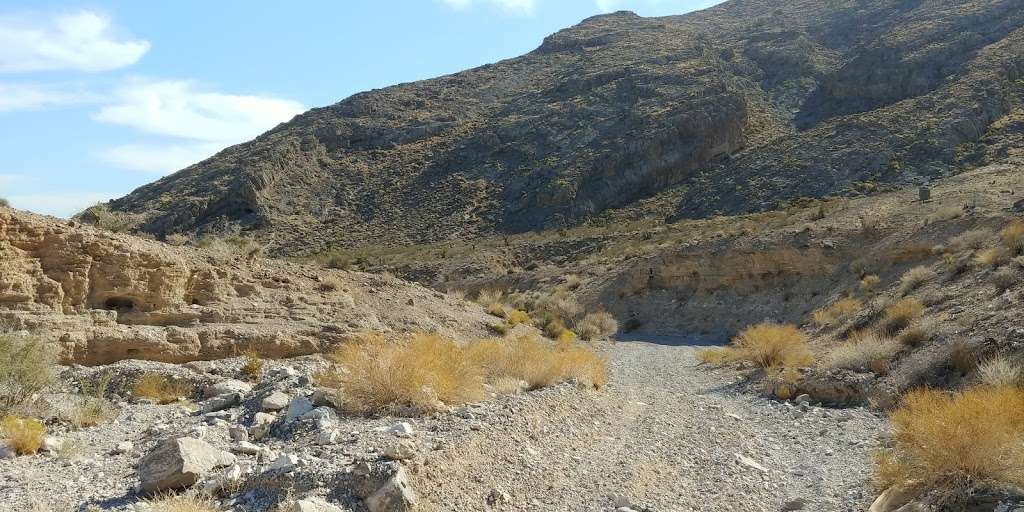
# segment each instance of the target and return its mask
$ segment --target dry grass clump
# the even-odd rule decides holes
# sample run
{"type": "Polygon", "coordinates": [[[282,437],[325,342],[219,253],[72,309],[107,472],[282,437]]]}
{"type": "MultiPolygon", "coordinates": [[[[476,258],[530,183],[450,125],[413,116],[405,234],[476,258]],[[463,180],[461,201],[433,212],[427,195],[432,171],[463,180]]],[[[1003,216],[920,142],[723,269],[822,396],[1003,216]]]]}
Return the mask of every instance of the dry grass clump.
{"type": "Polygon", "coordinates": [[[186,383],[181,381],[173,381],[162,375],[152,373],[144,374],[144,375],[137,380],[133,389],[133,395],[137,397],[149,399],[159,404],[168,404],[188,397],[192,391],[186,383]]]}
{"type": "Polygon", "coordinates": [[[961,250],[977,250],[983,247],[993,238],[994,234],[991,230],[985,229],[975,229],[962,232],[958,235],[954,236],[949,239],[949,246],[954,249],[961,250]]]}
{"type": "Polygon", "coordinates": [[[444,404],[459,404],[482,398],[482,375],[480,369],[467,359],[464,349],[453,342],[436,335],[417,334],[407,341],[391,343],[380,336],[366,336],[342,346],[327,356],[341,367],[340,371],[331,375],[333,383],[339,390],[339,402],[350,412],[369,415],[387,412],[424,413],[437,410],[444,404]]]}
{"type": "Polygon", "coordinates": [[[893,427],[893,446],[876,454],[875,480],[883,489],[895,485],[910,485],[923,490],[937,491],[947,500],[955,499],[969,488],[988,487],[1024,486],[1024,389],[1002,386],[981,386],[952,395],[936,390],[919,390],[906,394],[901,405],[891,416],[893,427]]]}
{"type": "Polygon", "coordinates": [[[1006,267],[998,270],[991,275],[991,280],[997,291],[1001,293],[1006,291],[1019,284],[1020,278],[1019,274],[1015,269],[1006,267]]]}
{"type": "Polygon", "coordinates": [[[602,339],[608,338],[614,335],[618,330],[618,322],[612,315],[606,312],[588,313],[577,325],[577,332],[581,338],[585,340],[602,339]]]}
{"type": "Polygon", "coordinates": [[[504,295],[504,291],[497,289],[482,289],[477,294],[475,301],[480,304],[489,307],[495,304],[500,304],[504,295]]]}
{"type": "Polygon", "coordinates": [[[257,381],[262,375],[265,362],[255,350],[250,350],[245,353],[245,361],[240,369],[241,374],[250,380],[257,381]]]}
{"type": "Polygon", "coordinates": [[[43,442],[46,432],[45,426],[39,420],[32,418],[22,418],[8,414],[0,420],[0,437],[3,437],[7,445],[19,455],[30,455],[38,452],[43,442]]]}
{"type": "Polygon", "coordinates": [[[520,324],[531,324],[532,320],[529,314],[524,311],[518,309],[507,311],[505,317],[507,324],[513,327],[520,324]]]}
{"type": "Polygon", "coordinates": [[[1007,258],[1007,250],[1002,247],[993,247],[980,250],[975,254],[974,261],[976,265],[983,267],[996,267],[1002,264],[1007,258]]]}
{"type": "Polygon", "coordinates": [[[606,359],[589,348],[574,342],[563,341],[553,344],[548,343],[533,336],[525,336],[512,340],[484,340],[470,344],[467,348],[470,360],[483,369],[486,379],[491,382],[497,382],[503,379],[513,379],[525,382],[528,389],[537,389],[573,379],[582,384],[599,388],[604,386],[608,379],[608,368],[606,359]]]}
{"type": "Polygon", "coordinates": [[[698,358],[703,362],[711,364],[722,364],[740,361],[747,361],[761,368],[795,368],[807,366],[813,362],[813,354],[807,342],[807,336],[795,326],[765,322],[746,328],[732,340],[730,347],[708,349],[698,353],[698,358]]]}
{"type": "Polygon", "coordinates": [[[842,322],[850,318],[855,315],[863,309],[863,303],[856,299],[847,297],[837,301],[830,306],[821,308],[813,312],[812,316],[814,323],[820,326],[831,326],[842,322]]]}
{"type": "Polygon", "coordinates": [[[905,298],[893,304],[886,308],[884,317],[880,328],[883,333],[891,336],[908,327],[913,320],[921,316],[924,310],[924,306],[917,300],[912,298],[905,298]]]}
{"type": "Polygon", "coordinates": [[[519,387],[504,384],[523,381],[530,390],[573,379],[599,388],[607,382],[607,364],[604,358],[582,345],[569,342],[551,344],[530,336],[511,340],[484,340],[462,347],[452,341],[436,335],[417,334],[404,342],[389,342],[380,336],[367,336],[343,346],[327,356],[341,368],[316,375],[318,382],[338,389],[338,401],[348,412],[370,415],[384,413],[422,414],[435,411],[444,405],[462,404],[484,397],[484,381],[506,388],[519,387]]]}
{"type": "Polygon", "coordinates": [[[829,352],[825,364],[831,368],[840,368],[854,370],[868,370],[878,373],[884,373],[888,368],[889,364],[902,349],[902,345],[898,340],[872,332],[855,335],[852,339],[837,346],[829,352]]]}
{"type": "Polygon", "coordinates": [[[550,338],[561,341],[573,341],[576,336],[574,332],[567,328],[562,320],[558,318],[550,318],[544,326],[544,334],[550,338]]]}
{"type": "Polygon", "coordinates": [[[997,355],[983,361],[979,364],[977,369],[979,378],[982,384],[989,386],[1019,386],[1024,380],[1024,373],[1020,365],[1001,355],[997,355]]]}
{"type": "Polygon", "coordinates": [[[881,281],[880,276],[872,274],[863,277],[860,282],[860,288],[863,292],[868,293],[874,291],[879,285],[881,281]]]}
{"type": "Polygon", "coordinates": [[[44,390],[52,383],[54,378],[53,369],[55,362],[55,355],[52,349],[44,342],[36,338],[0,335],[0,413],[4,413],[25,404],[36,394],[44,390]]]}
{"type": "Polygon", "coordinates": [[[909,326],[904,329],[899,333],[898,340],[902,345],[910,347],[915,347],[926,341],[930,340],[934,335],[938,325],[938,321],[932,317],[924,317],[911,322],[909,326]]]}
{"type": "Polygon", "coordinates": [[[905,294],[916,289],[934,278],[937,274],[931,269],[924,266],[918,266],[908,270],[901,278],[899,288],[900,293],[905,294]]]}
{"type": "Polygon", "coordinates": [[[578,319],[583,312],[583,308],[573,296],[562,292],[557,292],[540,297],[534,304],[534,312],[544,316],[559,319],[572,325],[578,319]]]}
{"type": "Polygon", "coordinates": [[[171,494],[144,501],[152,512],[219,512],[222,510],[213,500],[203,497],[187,495],[169,495],[171,494]]]}
{"type": "Polygon", "coordinates": [[[318,286],[318,290],[323,293],[331,293],[336,291],[342,288],[342,284],[340,280],[334,276],[330,276],[325,278],[320,282],[318,286]]]}
{"type": "Polygon", "coordinates": [[[81,391],[75,403],[67,416],[67,420],[76,428],[92,427],[109,421],[116,416],[116,410],[114,406],[106,397],[106,391],[114,374],[107,372],[95,384],[83,380],[80,384],[81,391]]]}
{"type": "Polygon", "coordinates": [[[964,374],[974,371],[980,363],[977,347],[969,342],[964,340],[958,340],[949,346],[949,360],[952,367],[964,374]]]}
{"type": "Polygon", "coordinates": [[[506,318],[506,312],[504,307],[501,303],[497,302],[492,302],[485,307],[486,312],[491,315],[500,318],[506,318]]]}
{"type": "Polygon", "coordinates": [[[1018,219],[1013,221],[999,233],[1004,245],[1010,252],[1012,256],[1021,255],[1024,251],[1024,221],[1018,219]]]}

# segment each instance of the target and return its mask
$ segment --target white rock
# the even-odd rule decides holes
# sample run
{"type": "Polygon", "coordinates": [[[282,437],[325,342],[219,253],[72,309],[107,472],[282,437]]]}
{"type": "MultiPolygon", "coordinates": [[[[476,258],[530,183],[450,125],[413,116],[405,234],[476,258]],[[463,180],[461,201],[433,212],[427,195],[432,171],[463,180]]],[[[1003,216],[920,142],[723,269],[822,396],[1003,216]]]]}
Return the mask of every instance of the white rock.
{"type": "Polygon", "coordinates": [[[116,445],[115,453],[120,454],[127,454],[131,452],[134,448],[134,444],[130,441],[123,441],[116,445]]]}
{"type": "Polygon", "coordinates": [[[364,500],[364,503],[370,512],[408,512],[414,510],[416,506],[416,496],[409,484],[408,478],[403,468],[399,468],[382,486],[364,500]]]}
{"type": "Polygon", "coordinates": [[[275,391],[262,400],[260,406],[263,411],[278,411],[283,409],[289,405],[290,396],[280,391],[275,391]]]}
{"type": "Polygon", "coordinates": [[[737,462],[743,465],[757,470],[762,472],[766,472],[769,470],[759,463],[754,460],[739,453],[735,453],[735,455],[737,462]]]}
{"type": "Polygon", "coordinates": [[[218,450],[202,440],[186,437],[165,439],[159,443],[139,462],[138,471],[141,492],[145,494],[188,487],[194,484],[216,467],[225,466],[233,463],[235,458],[232,454],[218,450]]]}
{"type": "Polygon", "coordinates": [[[289,502],[280,506],[281,512],[344,512],[342,509],[320,498],[307,498],[305,499],[289,502]]]}
{"type": "Polygon", "coordinates": [[[303,396],[297,396],[288,403],[285,419],[285,424],[290,423],[298,419],[314,410],[312,402],[307,398],[303,396]]]}
{"type": "Polygon", "coordinates": [[[211,398],[220,395],[235,393],[242,395],[246,394],[252,391],[252,386],[244,381],[233,379],[227,379],[213,384],[204,390],[204,398],[211,398]]]}
{"type": "Polygon", "coordinates": [[[401,440],[385,448],[383,454],[387,457],[393,460],[405,460],[413,458],[417,452],[417,447],[411,440],[401,440]]]}
{"type": "Polygon", "coordinates": [[[41,451],[48,453],[53,454],[59,451],[63,445],[63,441],[57,437],[51,436],[46,436],[43,441],[40,447],[41,451]]]}
{"type": "Polygon", "coordinates": [[[232,450],[239,453],[247,455],[255,455],[259,453],[264,449],[260,446],[247,441],[241,441],[232,447],[232,450]]]}
{"type": "Polygon", "coordinates": [[[276,419],[276,415],[260,412],[255,414],[253,423],[248,430],[249,437],[254,440],[259,440],[264,438],[268,434],[273,423],[276,419]]]}
{"type": "Polygon", "coordinates": [[[339,440],[341,435],[339,431],[334,429],[328,430],[323,430],[319,432],[316,441],[317,445],[329,445],[336,444],[339,440]]]}
{"type": "Polygon", "coordinates": [[[402,422],[392,425],[386,430],[398,436],[403,437],[412,435],[414,431],[413,427],[407,422],[402,422]]]}
{"type": "Polygon", "coordinates": [[[295,468],[299,462],[299,458],[294,455],[285,453],[287,454],[282,454],[270,465],[269,469],[273,471],[289,471],[295,468]]]}

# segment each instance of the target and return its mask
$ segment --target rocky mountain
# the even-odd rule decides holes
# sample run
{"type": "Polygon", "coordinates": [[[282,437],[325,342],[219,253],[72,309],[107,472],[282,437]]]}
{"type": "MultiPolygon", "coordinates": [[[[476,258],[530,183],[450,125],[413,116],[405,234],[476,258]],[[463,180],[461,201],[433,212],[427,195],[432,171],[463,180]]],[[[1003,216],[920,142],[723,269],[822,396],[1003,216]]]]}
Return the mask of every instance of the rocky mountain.
{"type": "Polygon", "coordinates": [[[928,180],[966,167],[1004,159],[1016,139],[1005,132],[1005,119],[1018,114],[1024,92],[1024,12],[1018,0],[732,0],[710,9],[681,16],[644,19],[626,11],[594,17],[552,35],[526,55],[439,78],[360,93],[331,106],[314,109],[250,141],[137,190],[108,205],[138,230],[159,236],[245,231],[268,243],[276,253],[311,253],[338,247],[429,242],[575,225],[611,209],[629,208],[650,197],[659,208],[643,211],[672,219],[768,209],[795,198],[860,193],[928,180]]]}

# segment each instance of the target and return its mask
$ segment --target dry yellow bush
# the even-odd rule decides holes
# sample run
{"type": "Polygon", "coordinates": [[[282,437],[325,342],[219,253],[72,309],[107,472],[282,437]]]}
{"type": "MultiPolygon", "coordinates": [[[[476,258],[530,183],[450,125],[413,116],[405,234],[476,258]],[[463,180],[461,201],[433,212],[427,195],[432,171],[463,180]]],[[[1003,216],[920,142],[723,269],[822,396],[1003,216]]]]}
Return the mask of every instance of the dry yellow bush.
{"type": "Polygon", "coordinates": [[[185,495],[168,495],[161,496],[145,502],[153,512],[219,512],[223,509],[217,506],[215,502],[209,499],[201,497],[185,495]]]}
{"type": "Polygon", "coordinates": [[[20,455],[28,455],[36,453],[42,445],[46,432],[45,426],[39,420],[32,418],[22,418],[10,415],[0,420],[0,435],[14,452],[20,455]]]}
{"type": "Polygon", "coordinates": [[[841,368],[855,370],[869,370],[878,373],[884,373],[890,363],[903,347],[898,340],[870,332],[868,333],[860,333],[848,341],[837,346],[830,351],[825,362],[826,366],[832,368],[841,368]]]}
{"type": "Polygon", "coordinates": [[[496,302],[492,302],[486,306],[487,313],[493,316],[501,318],[506,318],[506,312],[504,306],[500,303],[496,302]]]}
{"type": "Polygon", "coordinates": [[[250,380],[258,380],[262,375],[265,362],[255,350],[252,350],[245,353],[245,361],[240,369],[241,373],[250,380]]]}
{"type": "Polygon", "coordinates": [[[985,267],[996,267],[1002,264],[1007,258],[1007,249],[1000,247],[993,247],[980,250],[975,254],[974,261],[978,266],[985,267]]]}
{"type": "Polygon", "coordinates": [[[894,335],[909,326],[912,321],[920,316],[924,312],[924,307],[918,300],[911,298],[905,298],[893,304],[886,308],[881,327],[881,331],[885,334],[890,335],[894,335]]]}
{"type": "Polygon", "coordinates": [[[934,278],[937,274],[931,269],[924,266],[917,266],[904,273],[900,281],[899,290],[903,295],[914,290],[934,278]]]}
{"type": "Polygon", "coordinates": [[[173,381],[162,375],[150,373],[144,375],[137,380],[133,389],[134,396],[141,398],[147,398],[159,404],[166,404],[171,403],[183,398],[187,398],[192,392],[189,385],[181,381],[173,381]]]}
{"type": "Polygon", "coordinates": [[[956,498],[959,492],[978,486],[1024,486],[1024,391],[1019,388],[983,386],[952,395],[936,390],[918,390],[905,395],[901,406],[891,415],[893,427],[893,447],[878,454],[875,478],[881,488],[897,485],[917,485],[922,489],[938,491],[949,498],[956,498]]]}
{"type": "Polygon", "coordinates": [[[999,233],[1005,247],[1010,251],[1011,255],[1015,256],[1024,253],[1024,221],[1017,219],[1009,224],[999,233]]]}
{"type": "Polygon", "coordinates": [[[478,292],[476,299],[476,302],[482,305],[489,306],[496,303],[500,304],[504,295],[503,290],[493,289],[483,289],[478,292]]]}
{"type": "Polygon", "coordinates": [[[911,322],[910,325],[899,333],[898,339],[902,345],[913,347],[931,339],[933,336],[937,327],[938,321],[932,317],[926,317],[911,322]]]}
{"type": "Polygon", "coordinates": [[[511,326],[515,326],[521,324],[526,324],[528,325],[532,323],[532,320],[529,314],[524,311],[516,309],[507,312],[505,318],[507,323],[511,326]]]}
{"type": "Polygon", "coordinates": [[[813,312],[812,316],[814,323],[820,326],[831,326],[846,320],[855,315],[863,309],[863,303],[856,299],[847,297],[837,301],[830,306],[821,308],[813,312]]]}
{"type": "Polygon", "coordinates": [[[341,371],[332,373],[333,386],[339,389],[339,401],[345,409],[358,414],[374,414],[390,412],[424,413],[436,410],[444,404],[462,404],[482,397],[482,377],[480,369],[469,362],[463,349],[454,342],[435,335],[417,334],[407,341],[391,343],[378,336],[368,336],[346,344],[329,354],[329,358],[342,367],[341,371]]]}
{"type": "Polygon", "coordinates": [[[795,326],[766,322],[748,327],[733,339],[730,347],[709,349],[697,354],[702,361],[717,364],[735,361],[748,361],[761,368],[790,367],[803,367],[813,362],[813,354],[807,342],[807,336],[795,326]]]}
{"type": "Polygon", "coordinates": [[[949,244],[951,248],[959,250],[975,250],[980,249],[993,238],[994,234],[991,230],[985,229],[975,229],[966,231],[949,239],[949,244]]]}
{"type": "Polygon", "coordinates": [[[880,276],[871,274],[873,275],[868,275],[862,278],[860,282],[860,287],[862,291],[866,293],[874,291],[877,288],[881,281],[880,276]]]}
{"type": "Polygon", "coordinates": [[[583,384],[599,388],[607,383],[608,371],[606,359],[592,350],[580,344],[567,341],[551,344],[532,336],[525,336],[512,340],[484,340],[470,344],[466,349],[470,360],[483,369],[485,377],[492,382],[506,377],[526,382],[529,389],[535,389],[574,379],[583,384]]]}
{"type": "Polygon", "coordinates": [[[583,340],[587,340],[608,338],[614,335],[618,330],[618,323],[612,315],[606,312],[589,313],[581,320],[577,326],[577,332],[583,340]]]}
{"type": "Polygon", "coordinates": [[[400,413],[420,414],[434,411],[443,405],[461,404],[481,398],[484,394],[483,382],[489,382],[497,389],[519,389],[519,382],[525,382],[527,388],[534,389],[574,379],[581,383],[599,388],[607,382],[608,374],[606,360],[589,348],[570,341],[553,344],[531,337],[481,340],[462,347],[454,342],[435,335],[415,334],[409,341],[391,343],[379,336],[366,336],[343,346],[327,356],[341,368],[335,371],[319,373],[316,377],[318,384],[338,389],[338,402],[348,411],[359,414],[400,413]]]}

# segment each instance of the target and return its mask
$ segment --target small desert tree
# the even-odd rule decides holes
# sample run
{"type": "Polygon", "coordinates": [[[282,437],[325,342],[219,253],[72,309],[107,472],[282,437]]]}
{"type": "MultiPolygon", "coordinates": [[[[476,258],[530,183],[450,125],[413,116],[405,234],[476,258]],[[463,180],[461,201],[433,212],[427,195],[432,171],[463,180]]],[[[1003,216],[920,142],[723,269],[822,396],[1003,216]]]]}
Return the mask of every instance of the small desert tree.
{"type": "Polygon", "coordinates": [[[27,402],[36,394],[47,388],[54,380],[53,367],[55,363],[54,351],[42,341],[36,338],[5,335],[0,335],[0,413],[5,413],[27,402]]]}

